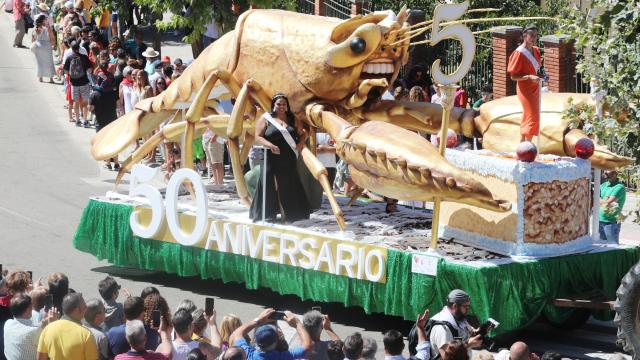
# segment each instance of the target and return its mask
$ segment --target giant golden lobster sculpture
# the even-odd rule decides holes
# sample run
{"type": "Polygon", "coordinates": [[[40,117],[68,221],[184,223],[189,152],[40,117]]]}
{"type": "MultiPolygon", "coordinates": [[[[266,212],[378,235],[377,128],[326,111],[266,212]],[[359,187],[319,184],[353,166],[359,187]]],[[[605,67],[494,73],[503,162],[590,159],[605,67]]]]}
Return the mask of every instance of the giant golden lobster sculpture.
{"type": "MultiPolygon", "coordinates": [[[[407,10],[403,8],[397,15],[390,10],[344,20],[276,10],[250,10],[241,15],[235,28],[208,47],[167,90],[155,97],[139,102],[133,110],[100,131],[93,140],[92,156],[100,161],[115,156],[138,138],[151,134],[167,118],[173,117],[172,121],[151,137],[125,161],[116,181],[163,140],[183,136],[183,144],[188,144],[207,127],[227,138],[238,195],[247,204],[251,200],[241,170],[253,141],[255,121],[264,112],[269,111],[271,96],[279,91],[287,94],[296,117],[311,133],[317,129],[329,133],[336,141],[337,154],[347,163],[353,180],[361,187],[393,198],[431,201],[436,196],[443,200],[465,203],[497,211],[509,211],[510,202],[495,198],[487,188],[447,162],[433,145],[414,131],[436,133],[440,128],[442,107],[436,104],[399,101],[381,101],[380,96],[397,78],[401,66],[407,62],[410,39],[407,10]],[[224,97],[237,98],[231,114],[217,113],[212,103],[224,97]],[[186,115],[180,118],[181,109],[187,109],[186,115]]],[[[305,149],[300,153],[306,165],[323,187],[341,228],[345,227],[343,215],[330,189],[326,171],[310,149],[305,149]]],[[[480,135],[492,128],[485,117],[476,118],[465,116],[465,109],[454,109],[450,128],[465,135],[480,135]]],[[[627,161],[603,149],[594,155],[594,161],[607,167],[617,166],[627,161]]],[[[562,132],[551,139],[553,152],[566,155],[562,132]]],[[[182,166],[193,167],[193,149],[184,145],[182,166]]],[[[484,140],[486,144],[507,144],[515,150],[517,135],[505,142],[484,140]]],[[[496,140],[504,139],[509,127],[501,123],[496,140]]]]}

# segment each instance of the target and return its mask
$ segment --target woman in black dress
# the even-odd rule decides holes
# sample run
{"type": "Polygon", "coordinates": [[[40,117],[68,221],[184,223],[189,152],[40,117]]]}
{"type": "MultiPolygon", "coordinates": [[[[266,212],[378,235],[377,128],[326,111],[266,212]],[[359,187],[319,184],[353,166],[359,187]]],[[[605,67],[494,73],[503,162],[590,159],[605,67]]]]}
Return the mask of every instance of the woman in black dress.
{"type": "Polygon", "coordinates": [[[296,169],[297,154],[304,146],[307,135],[303,130],[296,129],[294,116],[290,109],[287,97],[281,93],[277,93],[272,99],[271,103],[272,113],[266,113],[257,121],[255,135],[256,143],[264,146],[268,149],[267,154],[266,184],[263,184],[263,167],[250,209],[250,216],[253,221],[262,221],[262,207],[264,186],[266,188],[265,211],[265,220],[275,222],[279,213],[283,222],[291,222],[309,218],[310,207],[296,169]]]}

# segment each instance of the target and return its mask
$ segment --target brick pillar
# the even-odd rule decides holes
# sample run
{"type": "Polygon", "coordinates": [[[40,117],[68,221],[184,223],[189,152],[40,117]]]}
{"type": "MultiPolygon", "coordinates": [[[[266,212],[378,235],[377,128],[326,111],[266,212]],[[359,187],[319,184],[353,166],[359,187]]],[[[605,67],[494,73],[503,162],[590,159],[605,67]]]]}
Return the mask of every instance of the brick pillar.
{"type": "Polygon", "coordinates": [[[315,15],[322,16],[324,16],[324,0],[315,0],[314,11],[315,9],[315,15]]]}
{"type": "Polygon", "coordinates": [[[493,65],[493,97],[497,99],[503,97],[516,94],[516,83],[512,81],[507,73],[508,61],[511,54],[517,47],[522,31],[521,27],[505,26],[492,29],[492,43],[493,65]]]}
{"type": "Polygon", "coordinates": [[[364,0],[351,0],[351,15],[352,17],[359,14],[362,14],[362,8],[368,6],[368,1],[364,0]]]}
{"type": "Polygon", "coordinates": [[[555,36],[557,35],[548,35],[541,38],[541,41],[544,45],[544,67],[549,77],[549,90],[553,92],[575,92],[576,88],[575,77],[576,59],[574,43],[565,35],[555,36]]]}

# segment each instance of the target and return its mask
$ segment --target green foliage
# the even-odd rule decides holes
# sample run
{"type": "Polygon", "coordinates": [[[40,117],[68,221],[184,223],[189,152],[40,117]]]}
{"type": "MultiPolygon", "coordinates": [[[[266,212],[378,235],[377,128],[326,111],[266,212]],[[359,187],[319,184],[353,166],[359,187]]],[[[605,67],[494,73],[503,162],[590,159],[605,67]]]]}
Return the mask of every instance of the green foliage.
{"type": "MultiPolygon", "coordinates": [[[[578,62],[577,70],[587,81],[591,81],[597,91],[605,92],[605,99],[608,109],[603,119],[596,119],[592,122],[593,132],[598,135],[599,142],[604,142],[615,152],[638,159],[640,155],[640,74],[640,41],[638,34],[640,27],[640,0],[592,0],[592,6],[598,11],[592,11],[589,16],[575,8],[564,11],[561,30],[575,40],[577,50],[584,55],[578,62]]],[[[640,206],[631,213],[636,222],[640,222],[640,206]]],[[[637,170],[633,169],[629,174],[635,174],[637,170]]],[[[627,179],[628,183],[638,179],[627,179]]],[[[620,174],[626,174],[623,169],[620,174]]]]}
{"type": "Polygon", "coordinates": [[[577,9],[567,10],[562,18],[561,31],[575,40],[577,50],[584,55],[579,61],[577,70],[588,81],[593,80],[597,90],[606,91],[605,101],[608,106],[608,110],[595,132],[604,134],[600,139],[611,146],[614,151],[637,159],[640,155],[640,107],[638,101],[640,93],[640,39],[637,35],[640,30],[640,0],[594,0],[591,5],[600,9],[599,14],[591,19],[577,9]]]}
{"type": "MultiPolygon", "coordinates": [[[[200,0],[182,1],[150,0],[133,0],[134,3],[144,6],[152,12],[157,15],[170,12],[172,15],[167,22],[158,20],[155,25],[161,30],[181,28],[190,30],[183,40],[189,43],[194,43],[200,40],[202,35],[206,30],[205,26],[210,23],[213,19],[220,25],[223,33],[225,33],[233,29],[239,14],[249,9],[250,5],[254,5],[259,8],[272,8],[295,9],[295,0],[235,0],[241,11],[237,14],[232,13],[232,0],[200,0]]],[[[124,1],[112,0],[106,0],[112,2],[122,4],[124,1]]]]}

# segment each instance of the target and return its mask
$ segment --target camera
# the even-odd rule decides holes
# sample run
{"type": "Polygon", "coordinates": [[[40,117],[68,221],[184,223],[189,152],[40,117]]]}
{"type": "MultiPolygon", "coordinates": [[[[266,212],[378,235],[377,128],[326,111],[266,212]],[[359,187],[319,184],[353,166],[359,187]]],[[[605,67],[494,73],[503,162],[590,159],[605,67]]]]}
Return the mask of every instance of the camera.
{"type": "Polygon", "coordinates": [[[476,334],[477,335],[481,335],[483,341],[483,345],[487,350],[492,351],[493,347],[495,346],[495,342],[493,337],[488,336],[488,333],[492,330],[498,327],[500,323],[490,317],[487,321],[480,326],[476,334]]]}

